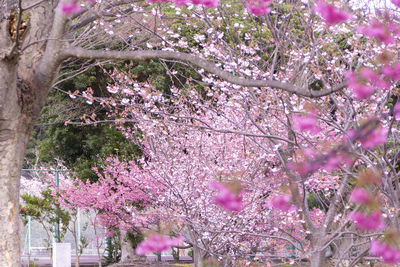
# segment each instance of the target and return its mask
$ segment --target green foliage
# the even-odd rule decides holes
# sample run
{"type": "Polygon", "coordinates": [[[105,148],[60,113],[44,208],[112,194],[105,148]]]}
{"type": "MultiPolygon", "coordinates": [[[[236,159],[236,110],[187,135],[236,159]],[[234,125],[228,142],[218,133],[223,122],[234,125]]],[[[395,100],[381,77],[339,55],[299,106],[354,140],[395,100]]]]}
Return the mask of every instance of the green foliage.
{"type": "Polygon", "coordinates": [[[20,207],[20,213],[25,225],[28,221],[28,216],[30,216],[32,220],[36,220],[44,227],[48,234],[46,241],[50,246],[50,233],[54,235],[54,230],[52,226],[60,222],[61,226],[60,231],[60,239],[56,235],[57,242],[61,242],[67,230],[67,227],[70,221],[70,216],[69,212],[59,207],[56,202],[50,189],[41,192],[41,197],[31,195],[26,193],[21,195],[22,203],[20,207]]]}
{"type": "Polygon", "coordinates": [[[319,208],[317,209],[325,210],[327,209],[327,205],[329,205],[329,199],[326,198],[323,192],[322,191],[320,192],[311,193],[307,195],[307,199],[308,205],[311,211],[314,208],[319,208]]]}
{"type": "Polygon", "coordinates": [[[188,256],[193,258],[194,252],[193,248],[190,248],[187,254],[188,256]]]}
{"type": "Polygon", "coordinates": [[[113,128],[89,126],[83,127],[72,125],[58,127],[52,127],[48,128],[41,143],[37,147],[39,151],[38,156],[41,162],[45,162],[49,164],[56,164],[56,159],[62,160],[66,167],[75,171],[76,176],[83,180],[89,179],[91,181],[97,180],[97,175],[91,170],[94,166],[102,164],[105,157],[112,155],[127,159],[133,159],[133,157],[141,154],[140,149],[129,141],[125,139],[121,133],[113,128]]]}
{"type": "Polygon", "coordinates": [[[108,265],[114,263],[119,262],[121,257],[121,246],[120,233],[117,229],[112,236],[112,237],[107,238],[106,244],[105,257],[105,264],[108,265]]]}
{"type": "Polygon", "coordinates": [[[139,232],[135,233],[127,232],[127,237],[132,247],[133,248],[135,249],[138,245],[140,242],[144,240],[144,236],[139,232]]]}
{"type": "Polygon", "coordinates": [[[89,244],[89,243],[86,237],[82,236],[81,235],[79,242],[80,240],[79,253],[81,256],[83,252],[83,249],[87,248],[89,244]]]}

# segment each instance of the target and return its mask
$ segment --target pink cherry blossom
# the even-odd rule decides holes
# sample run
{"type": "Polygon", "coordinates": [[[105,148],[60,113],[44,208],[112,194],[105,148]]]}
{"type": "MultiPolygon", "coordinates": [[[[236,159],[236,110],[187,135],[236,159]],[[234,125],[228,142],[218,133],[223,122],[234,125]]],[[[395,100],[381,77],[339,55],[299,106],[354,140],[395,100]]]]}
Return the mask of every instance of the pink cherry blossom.
{"type": "Polygon", "coordinates": [[[400,7],[400,0],[391,0],[391,1],[395,6],[400,7]]]}
{"type": "Polygon", "coordinates": [[[339,165],[344,164],[350,165],[352,161],[352,158],[348,155],[344,153],[339,153],[335,152],[327,155],[327,158],[325,162],[322,167],[324,170],[329,171],[333,171],[338,169],[339,165]]]}
{"type": "Polygon", "coordinates": [[[373,130],[366,136],[359,138],[359,140],[363,148],[368,149],[373,148],[379,145],[386,143],[387,137],[387,129],[380,127],[373,130]]]}
{"type": "Polygon", "coordinates": [[[60,3],[61,10],[66,14],[73,14],[79,12],[81,9],[80,5],[76,3],[78,2],[74,0],[74,1],[62,3],[60,3]]]}
{"type": "Polygon", "coordinates": [[[368,68],[362,68],[360,72],[360,76],[369,82],[373,85],[379,88],[388,89],[390,88],[390,83],[387,82],[381,79],[378,74],[375,73],[375,72],[368,68]]]}
{"type": "Polygon", "coordinates": [[[185,240],[184,237],[170,238],[169,236],[157,234],[153,234],[150,238],[146,240],[141,242],[138,246],[135,251],[138,255],[144,255],[155,252],[161,252],[167,250],[173,246],[177,246],[185,240]]]}
{"type": "Polygon", "coordinates": [[[296,129],[300,131],[306,131],[311,133],[312,134],[316,134],[320,132],[321,130],[318,124],[316,117],[316,113],[314,112],[310,112],[310,113],[304,116],[298,115],[293,115],[292,118],[295,129],[296,129]]]}
{"type": "Polygon", "coordinates": [[[288,163],[287,166],[289,169],[295,171],[299,174],[303,176],[305,176],[312,172],[316,171],[317,170],[321,167],[321,163],[319,162],[313,162],[306,160],[308,161],[305,161],[297,163],[288,163]]]}
{"type": "Polygon", "coordinates": [[[387,245],[377,240],[373,240],[370,244],[370,250],[369,250],[371,255],[374,256],[378,256],[382,255],[387,248],[387,245]]]}
{"type": "Polygon", "coordinates": [[[217,7],[219,3],[219,0],[191,0],[192,4],[197,5],[203,5],[208,8],[217,7]]]}
{"type": "Polygon", "coordinates": [[[214,181],[213,181],[209,183],[209,187],[214,190],[218,192],[216,196],[213,197],[215,203],[223,208],[228,211],[240,212],[242,209],[242,198],[234,194],[224,185],[218,182],[214,181]]]}
{"type": "Polygon", "coordinates": [[[386,65],[382,68],[382,74],[388,78],[394,81],[400,81],[400,63],[396,63],[394,66],[390,66],[386,65]]]}
{"type": "Polygon", "coordinates": [[[283,211],[289,211],[292,207],[291,202],[290,204],[291,197],[288,195],[281,195],[274,197],[271,202],[271,204],[272,208],[283,211]]]}
{"type": "Polygon", "coordinates": [[[346,21],[351,18],[351,15],[348,13],[336,8],[332,5],[331,5],[324,1],[320,0],[321,1],[317,1],[314,7],[314,10],[325,20],[328,25],[331,25],[341,23],[346,21]]]}
{"type": "Polygon", "coordinates": [[[382,229],[386,226],[383,220],[380,212],[374,212],[369,215],[367,215],[361,212],[355,212],[350,215],[350,219],[355,223],[357,227],[363,230],[370,231],[382,229]]]}
{"type": "MultiPolygon", "coordinates": [[[[61,10],[66,14],[73,14],[79,12],[81,9],[80,5],[78,4],[78,0],[71,0],[68,2],[60,3],[61,10]]],[[[95,3],[97,1],[95,0],[85,0],[83,1],[95,3]]]]}
{"type": "Polygon", "coordinates": [[[368,193],[365,189],[361,188],[355,188],[352,192],[349,200],[354,203],[365,204],[366,204],[370,201],[370,197],[368,193]]]}
{"type": "Polygon", "coordinates": [[[272,11],[271,10],[271,9],[265,5],[256,5],[248,3],[245,4],[245,5],[248,10],[253,14],[257,16],[259,16],[267,14],[272,11]]]}
{"type": "Polygon", "coordinates": [[[384,243],[378,240],[375,240],[370,243],[370,255],[382,257],[383,261],[388,264],[396,264],[400,262],[400,252],[398,249],[391,247],[384,243]]]}
{"type": "Polygon", "coordinates": [[[400,120],[400,102],[397,102],[394,107],[393,109],[393,113],[395,120],[400,120]]]}
{"type": "Polygon", "coordinates": [[[361,84],[358,80],[354,72],[350,71],[346,73],[346,77],[348,80],[348,87],[353,90],[354,96],[355,98],[359,100],[368,99],[374,92],[375,91],[373,87],[368,85],[361,84]]]}
{"type": "Polygon", "coordinates": [[[367,99],[375,92],[374,88],[368,85],[364,85],[359,83],[355,83],[348,86],[353,89],[353,91],[355,98],[360,100],[367,99]]]}
{"type": "Polygon", "coordinates": [[[388,25],[388,26],[375,19],[367,26],[362,26],[358,27],[358,31],[364,34],[369,37],[374,38],[381,42],[386,44],[390,44],[394,42],[394,39],[391,33],[397,31],[397,27],[393,24],[388,25]]]}

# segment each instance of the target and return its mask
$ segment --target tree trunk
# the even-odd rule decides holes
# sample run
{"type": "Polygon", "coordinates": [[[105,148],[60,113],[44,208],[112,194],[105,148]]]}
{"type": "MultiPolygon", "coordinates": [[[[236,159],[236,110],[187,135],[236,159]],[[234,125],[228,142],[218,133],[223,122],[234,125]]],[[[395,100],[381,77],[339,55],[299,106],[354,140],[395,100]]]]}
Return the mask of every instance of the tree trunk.
{"type": "Polygon", "coordinates": [[[324,253],[319,252],[315,252],[311,254],[310,262],[310,266],[313,267],[326,267],[325,263],[324,254],[324,253]]]}
{"type": "Polygon", "coordinates": [[[129,261],[134,259],[135,257],[135,253],[130,241],[128,237],[128,232],[124,230],[120,230],[121,234],[121,262],[129,262],[129,261]]]}
{"type": "Polygon", "coordinates": [[[25,152],[31,129],[43,106],[48,93],[56,76],[62,60],[57,55],[62,43],[56,40],[61,38],[62,28],[65,23],[65,16],[55,15],[54,5],[57,1],[50,3],[46,1],[23,0],[23,1],[7,0],[1,2],[0,7],[0,189],[0,266],[20,267],[20,228],[19,205],[20,176],[25,152]],[[27,7],[34,5],[36,7],[25,11],[24,17],[29,28],[19,35],[15,34],[20,30],[12,31],[10,30],[16,22],[18,17],[22,18],[21,9],[18,4],[27,7]],[[21,50],[20,48],[29,43],[25,50],[21,50]],[[42,41],[48,39],[52,41],[42,41]]]}
{"type": "Polygon", "coordinates": [[[320,251],[324,244],[324,240],[323,236],[325,236],[319,232],[317,232],[312,235],[311,241],[312,251],[310,258],[310,266],[313,267],[327,267],[325,255],[325,250],[320,251]]]}
{"type": "Polygon", "coordinates": [[[193,256],[194,266],[197,267],[201,267],[205,266],[204,263],[204,257],[201,249],[198,247],[194,245],[193,248],[193,256]]]}
{"type": "Polygon", "coordinates": [[[12,267],[20,267],[20,233],[19,202],[20,174],[25,150],[28,139],[28,135],[29,127],[25,127],[18,100],[17,86],[16,61],[8,59],[0,60],[0,189],[0,223],[1,227],[0,236],[0,261],[2,265],[12,267]]]}

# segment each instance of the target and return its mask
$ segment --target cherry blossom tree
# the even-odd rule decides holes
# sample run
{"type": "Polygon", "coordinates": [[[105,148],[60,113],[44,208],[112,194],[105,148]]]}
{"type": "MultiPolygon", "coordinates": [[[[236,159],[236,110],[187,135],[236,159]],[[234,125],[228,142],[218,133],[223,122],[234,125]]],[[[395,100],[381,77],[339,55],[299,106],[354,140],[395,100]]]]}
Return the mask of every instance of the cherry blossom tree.
{"type": "MultiPolygon", "coordinates": [[[[62,80],[67,79],[59,69],[69,63],[76,63],[78,59],[95,60],[93,59],[146,61],[152,59],[167,59],[190,63],[233,83],[247,86],[262,86],[285,90],[307,96],[321,96],[343,87],[325,89],[314,94],[307,89],[275,79],[249,79],[233,75],[206,58],[174,50],[164,50],[147,48],[145,44],[146,40],[163,41],[157,34],[157,26],[161,20],[168,21],[170,17],[157,15],[159,8],[155,7],[153,11],[147,12],[147,8],[150,4],[146,2],[118,1],[93,1],[7,0],[1,0],[0,5],[0,41],[0,81],[1,103],[0,108],[1,130],[1,186],[5,189],[1,195],[0,211],[1,225],[7,225],[1,233],[0,256],[10,266],[19,266],[19,258],[20,252],[18,204],[19,180],[23,157],[30,132],[45,102],[47,94],[57,79],[62,80]],[[156,20],[143,19],[152,15],[156,20]]],[[[269,11],[268,0],[261,5],[265,11],[269,11]]],[[[88,64],[83,64],[78,73],[87,70],[88,64]]],[[[199,3],[208,6],[215,6],[217,2],[199,3]]],[[[249,2],[251,8],[261,3],[249,2]]],[[[71,77],[76,73],[67,73],[71,77]]]]}
{"type": "MultiPolygon", "coordinates": [[[[179,169],[203,156],[196,154],[183,161],[190,152],[185,146],[197,144],[188,137],[195,131],[212,139],[197,145],[194,151],[212,144],[208,151],[222,146],[215,144],[218,135],[239,136],[271,155],[264,167],[274,169],[280,179],[274,184],[267,184],[271,180],[263,178],[263,185],[270,191],[275,188],[276,195],[265,201],[272,211],[280,209],[294,226],[295,232],[305,236],[290,236],[309,249],[297,254],[299,260],[310,259],[312,266],[327,266],[326,257],[337,264],[347,260],[353,266],[362,260],[365,255],[380,256],[385,263],[398,263],[396,241],[397,229],[397,184],[396,179],[397,135],[396,124],[398,106],[396,93],[398,60],[397,49],[397,24],[387,24],[390,13],[375,19],[376,14],[369,14],[359,26],[350,21],[348,26],[333,24],[349,20],[350,16],[331,6],[327,15],[320,11],[321,1],[315,9],[335,29],[320,27],[318,36],[313,36],[320,57],[309,57],[301,45],[297,51],[294,47],[283,71],[275,74],[282,79],[294,76],[293,80],[303,84],[317,78],[323,84],[346,76],[349,82],[347,90],[329,96],[329,100],[310,100],[293,95],[282,97],[281,93],[267,95],[259,88],[230,87],[227,83],[208,75],[201,75],[202,81],[209,86],[205,95],[191,91],[182,94],[178,89],[171,88],[169,95],[164,95],[147,83],[138,84],[127,75],[118,73],[113,75],[120,85],[110,85],[109,91],[120,96],[120,100],[100,101],[106,106],[112,107],[123,132],[135,142],[135,128],[145,135],[144,150],[149,152],[149,162],[143,161],[141,165],[146,166],[162,162],[167,165],[155,169],[159,180],[184,180],[180,174],[172,171],[160,175],[160,170],[179,169]],[[298,72],[305,60],[309,65],[307,75],[298,78],[298,72]],[[337,47],[337,39],[346,36],[344,46],[337,47]],[[121,125],[125,123],[133,123],[133,129],[121,125]],[[353,27],[357,33],[352,35],[349,27],[353,27]],[[323,74],[319,70],[323,67],[328,71],[323,74]],[[354,70],[347,73],[346,66],[354,70]],[[173,155],[175,150],[181,154],[173,155]]],[[[239,194],[237,189],[221,184],[210,185],[200,187],[204,195],[216,194],[213,198],[208,198],[227,210],[245,212],[247,197],[239,194]]],[[[203,53],[222,58],[221,50],[215,50],[216,38],[203,42],[205,38],[197,35],[203,53]]],[[[264,229],[259,233],[254,226],[249,233],[243,233],[239,224],[234,224],[235,229],[248,239],[253,235],[267,235],[268,231],[264,229]]],[[[219,256],[235,251],[232,256],[240,257],[237,248],[230,248],[219,256]]],[[[222,239],[235,237],[234,233],[220,231],[222,239]]],[[[219,253],[209,246],[200,248],[215,256],[219,253]]],[[[229,170],[235,160],[231,159],[220,167],[229,170]]],[[[241,151],[234,146],[241,143],[235,139],[234,145],[225,141],[230,149],[241,151]]],[[[179,186],[179,190],[167,184],[167,190],[180,192],[185,185],[179,186]]],[[[168,200],[163,197],[161,207],[168,208],[168,200]]],[[[239,63],[248,64],[240,56],[234,59],[239,63]]],[[[287,230],[278,228],[280,239],[287,230]]],[[[259,69],[253,69],[255,75],[264,75],[259,69]]],[[[244,160],[248,157],[238,154],[236,159],[244,160]]],[[[178,48],[186,45],[177,41],[178,48]]],[[[176,75],[173,66],[169,73],[176,75]]],[[[215,159],[224,158],[217,153],[215,159]]],[[[277,222],[282,222],[282,217],[278,217],[277,222]]],[[[214,29],[216,35],[223,34],[214,29]]],[[[216,177],[210,173],[205,177],[216,177]]],[[[253,152],[260,157],[263,153],[253,152]]],[[[252,155],[253,161],[259,157],[252,155]]],[[[215,244],[223,244],[219,239],[215,244]]],[[[244,45],[241,49],[250,49],[244,45]]],[[[170,211],[163,214],[172,215],[170,211]]]]}
{"type": "MultiPolygon", "coordinates": [[[[19,266],[20,257],[18,202],[20,169],[29,133],[62,66],[75,60],[122,60],[143,61],[157,59],[165,63],[173,80],[190,84],[190,79],[181,79],[170,64],[180,62],[192,66],[209,89],[205,94],[215,102],[207,111],[208,117],[195,113],[203,104],[204,98],[177,106],[178,111],[164,110],[158,111],[158,103],[144,105],[145,119],[159,123],[153,117],[167,114],[174,124],[179,124],[182,115],[187,117],[185,123],[203,131],[211,131],[221,134],[243,136],[265,153],[275,153],[273,163],[282,175],[281,183],[286,186],[292,202],[296,204],[308,230],[311,248],[309,256],[312,266],[324,266],[327,246],[337,246],[339,260],[348,258],[357,263],[365,253],[361,251],[354,258],[350,252],[364,245],[351,243],[343,250],[337,240],[352,235],[361,237],[352,241],[366,240],[371,237],[346,227],[351,217],[359,227],[367,216],[385,217],[385,224],[396,229],[398,204],[396,120],[389,106],[398,100],[394,89],[398,80],[398,25],[396,14],[398,0],[381,12],[368,12],[368,8],[354,9],[346,2],[333,5],[320,1],[316,3],[283,1],[247,1],[239,7],[234,3],[218,10],[218,1],[174,1],[173,9],[189,24],[197,18],[201,32],[192,40],[199,43],[197,49],[191,49],[186,41],[174,36],[170,16],[164,7],[171,4],[124,1],[61,1],[1,0],[0,5],[0,90],[1,94],[0,117],[1,172],[0,219],[4,229],[0,233],[0,259],[9,266],[19,266]],[[380,192],[381,207],[372,206],[372,202],[360,203],[361,214],[350,216],[351,206],[347,208],[347,195],[352,179],[362,180],[358,174],[362,168],[373,170],[382,183],[371,182],[356,186],[371,193],[380,192]],[[244,124],[232,119],[231,125],[214,125],[209,119],[214,117],[225,104],[240,111],[224,110],[222,114],[239,114],[246,119],[244,124]],[[310,196],[314,196],[325,214],[322,224],[313,223],[308,203],[310,196]],[[247,20],[238,22],[224,14],[239,11],[247,20]],[[228,30],[233,42],[224,37],[228,30]],[[310,98],[325,97],[320,100],[310,101],[310,98]],[[318,107],[305,108],[308,103],[318,107]],[[247,22],[252,28],[244,29],[247,22]],[[189,3],[187,8],[177,7],[189,3]],[[298,112],[300,117],[290,117],[298,112]],[[188,116],[185,111],[193,111],[188,116]]],[[[397,261],[383,253],[396,254],[396,249],[390,242],[390,234],[386,233],[382,240],[373,243],[373,253],[389,263],[397,261]]],[[[222,187],[214,186],[215,200],[226,207],[232,201],[239,202],[240,195],[232,195],[222,187]]],[[[137,120],[132,111],[144,109],[132,101],[131,109],[124,111],[131,121],[137,120]]],[[[145,92],[152,88],[142,85],[142,98],[163,97],[145,92]]],[[[246,202],[253,197],[242,197],[245,212],[247,204],[255,208],[257,201],[246,202]]],[[[381,222],[374,227],[376,236],[382,236],[381,222]]],[[[280,199],[271,202],[286,210],[286,206],[280,199]]],[[[171,176],[156,177],[156,181],[180,178],[171,176]]],[[[165,161],[157,159],[149,147],[149,153],[156,162],[165,161]]],[[[225,247],[227,253],[237,249],[225,247]]],[[[165,194],[173,192],[170,185],[165,194]]],[[[231,214],[221,221],[235,217],[231,214]]],[[[153,138],[164,138],[160,133],[153,138]]],[[[203,190],[212,190],[202,184],[203,190]]],[[[256,164],[257,157],[249,161],[256,164]]],[[[226,167],[236,163],[233,159],[226,167]]],[[[244,194],[247,187],[242,184],[244,194]]]]}

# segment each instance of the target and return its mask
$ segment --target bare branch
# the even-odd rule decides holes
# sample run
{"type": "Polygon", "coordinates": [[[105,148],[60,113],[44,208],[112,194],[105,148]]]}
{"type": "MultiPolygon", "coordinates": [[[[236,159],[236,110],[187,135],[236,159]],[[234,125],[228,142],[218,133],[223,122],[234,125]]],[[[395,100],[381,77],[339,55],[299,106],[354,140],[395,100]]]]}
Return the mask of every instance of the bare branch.
{"type": "Polygon", "coordinates": [[[232,74],[219,68],[214,64],[206,60],[190,54],[172,51],[150,50],[122,51],[91,50],[78,47],[70,47],[61,52],[61,57],[65,58],[74,57],[85,59],[103,59],[126,60],[144,61],[152,59],[171,59],[190,63],[203,69],[212,74],[216,75],[222,79],[233,84],[248,87],[267,87],[284,90],[284,91],[298,95],[312,98],[326,96],[342,89],[347,85],[343,82],[333,88],[316,91],[309,90],[308,88],[302,88],[295,85],[274,80],[254,80],[235,76],[232,74]]]}

